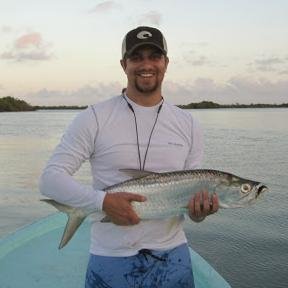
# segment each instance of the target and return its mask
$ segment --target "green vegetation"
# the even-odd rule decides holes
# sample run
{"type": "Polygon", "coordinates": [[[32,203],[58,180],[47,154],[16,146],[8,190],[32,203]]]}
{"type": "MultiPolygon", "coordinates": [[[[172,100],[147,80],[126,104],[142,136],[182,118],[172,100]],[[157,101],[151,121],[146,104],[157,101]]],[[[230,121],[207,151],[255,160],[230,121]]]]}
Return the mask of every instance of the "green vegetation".
{"type": "MultiPolygon", "coordinates": [[[[29,104],[22,100],[16,99],[9,96],[7,97],[0,98],[0,112],[24,111],[47,110],[66,110],[70,109],[73,110],[80,109],[84,109],[88,106],[33,106],[29,104]]],[[[192,103],[185,105],[179,105],[177,106],[183,109],[204,109],[227,108],[288,108],[288,103],[278,104],[247,104],[249,105],[243,104],[237,104],[239,103],[228,105],[222,105],[215,103],[211,101],[203,101],[198,103],[192,103]]]]}
{"type": "Polygon", "coordinates": [[[36,110],[34,107],[25,102],[25,101],[13,98],[13,97],[8,96],[6,97],[0,98],[0,112],[4,112],[23,111],[32,111],[36,110]]]}
{"type": "Polygon", "coordinates": [[[42,109],[49,110],[64,110],[69,109],[73,110],[78,109],[84,109],[88,106],[33,106],[22,100],[17,99],[9,96],[1,98],[0,99],[0,112],[12,112],[29,111],[33,111],[42,109]]]}
{"type": "Polygon", "coordinates": [[[37,110],[73,110],[84,109],[88,107],[86,106],[68,106],[64,105],[62,106],[35,106],[33,107],[37,110]]]}
{"type": "Polygon", "coordinates": [[[251,104],[238,104],[225,105],[227,104],[222,105],[209,101],[201,101],[203,102],[196,103],[192,103],[185,105],[179,105],[177,106],[183,109],[206,109],[225,108],[286,108],[288,107],[288,103],[278,104],[255,104],[251,103],[251,104]]]}
{"type": "Polygon", "coordinates": [[[187,105],[179,105],[178,107],[185,109],[200,109],[221,108],[221,105],[218,104],[210,101],[201,101],[203,102],[195,103],[191,103],[187,105]]]}

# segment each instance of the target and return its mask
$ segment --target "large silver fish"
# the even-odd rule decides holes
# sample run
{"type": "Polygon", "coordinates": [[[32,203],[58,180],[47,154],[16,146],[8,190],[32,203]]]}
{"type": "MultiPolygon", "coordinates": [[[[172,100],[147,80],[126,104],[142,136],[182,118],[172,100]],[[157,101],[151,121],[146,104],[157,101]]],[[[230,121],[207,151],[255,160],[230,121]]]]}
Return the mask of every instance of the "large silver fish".
{"type": "MultiPolygon", "coordinates": [[[[188,204],[191,197],[201,190],[206,190],[210,193],[217,193],[219,200],[219,208],[235,208],[247,206],[255,202],[259,195],[268,190],[266,186],[259,182],[245,179],[229,173],[216,170],[198,169],[200,170],[187,170],[159,173],[127,169],[122,169],[121,171],[131,176],[131,179],[103,189],[108,193],[123,192],[128,192],[140,194],[148,199],[144,202],[132,202],[133,208],[141,220],[156,219],[166,218],[184,214],[188,212],[188,204]]],[[[66,245],[83,221],[88,215],[100,211],[86,210],[82,208],[75,208],[61,204],[51,199],[41,199],[52,205],[60,211],[65,213],[69,216],[62,238],[59,248],[60,249],[66,245]]]]}

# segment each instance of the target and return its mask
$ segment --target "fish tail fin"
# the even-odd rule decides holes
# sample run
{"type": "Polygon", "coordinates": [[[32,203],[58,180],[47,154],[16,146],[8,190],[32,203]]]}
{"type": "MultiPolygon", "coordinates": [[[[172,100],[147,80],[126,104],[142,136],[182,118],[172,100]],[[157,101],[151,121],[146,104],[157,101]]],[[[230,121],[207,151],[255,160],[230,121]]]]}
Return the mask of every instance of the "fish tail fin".
{"type": "Polygon", "coordinates": [[[50,199],[41,199],[41,201],[45,202],[51,205],[61,212],[66,213],[68,217],[68,222],[67,220],[66,226],[63,233],[61,241],[59,245],[59,249],[63,248],[69,241],[73,236],[79,227],[85,219],[87,215],[83,213],[81,209],[79,208],[74,208],[70,206],[59,203],[54,200],[50,199]]]}
{"type": "Polygon", "coordinates": [[[61,241],[58,248],[60,249],[64,247],[70,240],[73,236],[78,228],[82,223],[86,217],[87,216],[82,216],[72,214],[68,214],[68,220],[64,231],[62,237],[61,241]]]}
{"type": "Polygon", "coordinates": [[[42,199],[39,201],[45,202],[51,205],[55,208],[61,212],[68,214],[69,214],[69,210],[70,210],[74,209],[70,206],[62,204],[52,199],[42,199]]]}

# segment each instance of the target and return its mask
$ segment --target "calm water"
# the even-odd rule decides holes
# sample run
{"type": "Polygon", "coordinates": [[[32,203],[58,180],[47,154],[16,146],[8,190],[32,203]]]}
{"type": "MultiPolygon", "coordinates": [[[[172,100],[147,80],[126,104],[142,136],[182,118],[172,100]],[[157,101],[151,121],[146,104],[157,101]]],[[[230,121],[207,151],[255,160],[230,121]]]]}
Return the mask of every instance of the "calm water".
{"type": "MultiPolygon", "coordinates": [[[[200,224],[193,223],[186,221],[186,229],[190,244],[197,251],[217,269],[230,283],[234,287],[244,288],[259,287],[272,288],[288,287],[288,168],[288,109],[234,109],[220,110],[197,110],[193,111],[202,124],[205,135],[205,147],[206,153],[203,168],[212,168],[231,172],[241,176],[261,181],[269,186],[270,192],[256,205],[247,209],[229,210],[221,211],[216,215],[211,216],[200,224]]],[[[43,203],[38,202],[40,197],[37,190],[38,180],[41,171],[53,149],[58,142],[65,128],[78,112],[74,111],[39,111],[22,113],[0,113],[0,237],[12,232],[18,228],[56,211],[43,203]]],[[[86,183],[90,183],[89,168],[86,164],[76,176],[79,180],[86,183]]]]}

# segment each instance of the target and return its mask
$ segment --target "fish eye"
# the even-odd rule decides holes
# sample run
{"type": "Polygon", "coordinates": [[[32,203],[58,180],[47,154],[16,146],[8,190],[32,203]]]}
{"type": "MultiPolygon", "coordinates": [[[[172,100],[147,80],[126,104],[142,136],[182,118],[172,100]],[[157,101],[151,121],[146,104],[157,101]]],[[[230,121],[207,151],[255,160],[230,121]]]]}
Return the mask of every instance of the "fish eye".
{"type": "Polygon", "coordinates": [[[251,189],[251,186],[250,185],[246,183],[247,184],[243,184],[241,187],[241,191],[244,193],[248,193],[251,189]]]}

